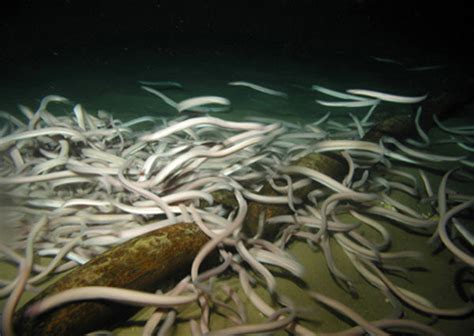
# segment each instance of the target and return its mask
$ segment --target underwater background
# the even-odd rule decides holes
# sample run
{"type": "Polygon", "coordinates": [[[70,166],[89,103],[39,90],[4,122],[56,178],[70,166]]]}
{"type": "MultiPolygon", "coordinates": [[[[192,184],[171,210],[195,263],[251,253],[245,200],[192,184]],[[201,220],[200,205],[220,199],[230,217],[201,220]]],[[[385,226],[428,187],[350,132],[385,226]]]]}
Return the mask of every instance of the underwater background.
{"type": "MultiPolygon", "coordinates": [[[[56,0],[36,2],[23,0],[11,3],[0,10],[0,109],[21,118],[18,103],[36,109],[42,97],[53,94],[66,97],[75,104],[80,103],[91,115],[103,109],[122,122],[145,115],[169,118],[178,117],[176,110],[140,88],[140,82],[178,82],[183,88],[168,88],[164,92],[175,101],[197,96],[213,95],[228,98],[232,103],[232,110],[213,115],[227,120],[242,121],[249,117],[264,117],[306,125],[331,112],[331,119],[345,122],[349,112],[362,117],[369,108],[326,107],[315,102],[322,95],[310,88],[314,84],[340,91],[361,88],[412,96],[460,91],[473,82],[472,24],[474,17],[468,2],[456,1],[440,4],[411,1],[342,0],[338,1],[109,1],[56,0]],[[287,93],[287,98],[263,94],[258,91],[227,85],[235,81],[247,81],[287,93]]],[[[443,307],[458,307],[466,301],[455,282],[455,274],[466,272],[472,289],[473,272],[455,261],[449,251],[429,245],[428,238],[388,223],[394,250],[418,250],[425,256],[422,267],[410,271],[408,276],[398,281],[406,288],[424,296],[443,307]]],[[[333,251],[339,266],[356,283],[357,295],[350,295],[336,283],[328,270],[322,253],[311,250],[304,242],[293,242],[288,249],[305,268],[305,280],[308,284],[346,304],[371,321],[385,315],[391,308],[382,295],[362,279],[340,251],[333,251]]],[[[277,279],[279,291],[292,298],[297,307],[305,307],[306,326],[316,332],[336,332],[354,324],[306,297],[299,284],[283,275],[277,279]]],[[[474,331],[473,315],[460,319],[439,318],[435,320],[407,309],[407,317],[429,323],[448,335],[472,335],[474,331]]],[[[456,110],[445,122],[452,127],[474,125],[474,104],[469,102],[456,110]]],[[[136,322],[125,322],[113,332],[118,335],[138,335],[150,313],[145,310],[133,317],[136,322]]],[[[461,193],[472,194],[474,183],[452,181],[449,187],[461,193]]],[[[3,262],[0,266],[0,278],[11,278],[17,268],[3,262]]],[[[442,144],[433,151],[439,154],[460,154],[456,146],[442,144]]],[[[415,200],[401,193],[397,196],[419,212],[427,210],[415,200]]],[[[389,104],[375,112],[387,115],[407,111],[389,104]]],[[[431,139],[440,139],[445,136],[436,128],[428,132],[431,139]]],[[[183,324],[176,327],[173,334],[187,335],[189,330],[183,324]]],[[[442,175],[431,171],[429,177],[433,184],[439,183],[442,175]]],[[[72,113],[62,106],[50,109],[57,114],[72,113]]],[[[235,277],[225,280],[232,284],[239,282],[235,277]]],[[[474,220],[468,218],[469,227],[472,233],[474,220]]],[[[416,168],[408,167],[407,171],[416,172],[416,168]]]]}

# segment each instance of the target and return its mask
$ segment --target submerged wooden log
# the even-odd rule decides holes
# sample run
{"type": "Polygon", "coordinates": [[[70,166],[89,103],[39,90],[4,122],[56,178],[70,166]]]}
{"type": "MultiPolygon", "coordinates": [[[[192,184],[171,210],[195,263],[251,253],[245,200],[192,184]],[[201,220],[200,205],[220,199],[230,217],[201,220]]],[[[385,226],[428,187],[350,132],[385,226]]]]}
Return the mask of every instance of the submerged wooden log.
{"type": "MultiPolygon", "coordinates": [[[[96,301],[88,301],[69,304],[33,318],[25,317],[24,313],[31,304],[47,296],[72,288],[87,286],[107,286],[141,290],[150,292],[162,287],[163,282],[169,280],[178,272],[187,270],[201,247],[208,241],[208,237],[194,224],[178,224],[145,234],[115,247],[74,270],[43,291],[15,314],[14,327],[17,335],[80,335],[94,330],[108,328],[120,321],[125,321],[136,312],[138,308],[112,302],[96,301]]],[[[313,169],[336,178],[342,178],[347,168],[343,159],[337,156],[320,154],[309,154],[292,164],[313,169]]],[[[259,214],[264,211],[267,219],[277,215],[286,214],[292,212],[287,205],[264,204],[252,201],[249,205],[249,209],[243,226],[248,235],[256,233],[259,214]]],[[[233,193],[213,193],[214,200],[231,208],[238,206],[233,193]]],[[[317,185],[314,184],[296,191],[296,196],[302,198],[317,185]]],[[[276,196],[276,193],[267,182],[261,193],[276,196]]],[[[275,235],[278,231],[278,227],[269,228],[264,232],[267,237],[275,235]]]]}
{"type": "MultiPolygon", "coordinates": [[[[474,101],[474,80],[467,80],[461,84],[456,81],[452,83],[442,91],[436,94],[429,95],[427,99],[421,103],[422,113],[420,123],[422,128],[427,131],[434,125],[433,116],[436,116],[440,119],[446,119],[455,115],[461,111],[463,107],[474,101]]],[[[389,116],[379,122],[366,133],[363,139],[364,141],[378,142],[382,136],[387,135],[402,140],[416,133],[416,129],[414,121],[414,111],[410,113],[389,116]]]]}
{"type": "MultiPolygon", "coordinates": [[[[115,247],[68,274],[41,293],[16,313],[14,322],[15,332],[19,335],[78,335],[102,328],[109,328],[119,321],[124,321],[135,312],[137,308],[115,303],[100,301],[73,303],[46,313],[34,319],[30,319],[24,316],[24,312],[30,304],[50,295],[70,288],[94,285],[119,287],[147,291],[152,291],[162,286],[164,282],[171,280],[177,272],[186,271],[197,253],[208,240],[207,236],[194,224],[179,224],[152,232],[115,247]]],[[[377,142],[384,134],[400,139],[414,133],[413,115],[409,113],[405,115],[389,117],[378,123],[365,136],[363,140],[377,142]]],[[[422,120],[422,126],[426,129],[431,127],[433,113],[442,118],[473,99],[473,91],[471,85],[469,89],[455,95],[438,99],[429,99],[422,105],[428,112],[422,120]]],[[[292,164],[313,169],[337,179],[342,179],[347,169],[345,161],[337,155],[325,154],[310,154],[292,164]]],[[[249,235],[253,235],[257,230],[260,213],[264,213],[266,219],[279,215],[292,213],[288,206],[265,204],[252,201],[245,219],[244,230],[249,235]]],[[[213,193],[214,201],[229,207],[239,206],[231,192],[213,193]]],[[[318,184],[314,183],[295,192],[295,196],[303,198],[318,184]]],[[[275,196],[276,192],[267,183],[261,191],[262,195],[275,196]]],[[[265,233],[267,237],[275,235],[279,229],[268,227],[265,233]]]]}
{"type": "MultiPolygon", "coordinates": [[[[342,179],[348,168],[344,159],[338,155],[314,153],[311,153],[298,160],[291,163],[293,165],[312,169],[332,177],[338,180],[342,179]]],[[[280,204],[263,204],[259,202],[254,201],[249,202],[248,211],[244,224],[244,230],[249,236],[253,236],[258,230],[258,220],[261,213],[264,213],[264,218],[267,220],[273,217],[293,213],[288,205],[280,204]]],[[[309,185],[295,191],[295,196],[299,198],[305,199],[308,193],[318,186],[318,183],[314,182],[309,185]]],[[[263,233],[265,237],[270,239],[278,233],[280,227],[275,226],[266,226],[263,233]]],[[[280,195],[267,182],[259,193],[266,196],[275,196],[280,195]]],[[[298,177],[293,181],[297,181],[298,177]]]]}
{"type": "Polygon", "coordinates": [[[40,315],[36,318],[29,318],[23,314],[30,304],[50,295],[72,288],[87,286],[105,286],[126,288],[150,292],[157,290],[157,286],[162,287],[164,282],[188,271],[195,256],[204,244],[208,241],[208,237],[194,224],[185,224],[181,223],[151,232],[133,239],[111,249],[72,271],[47,288],[15,314],[14,324],[15,334],[20,335],[79,335],[99,329],[106,328],[121,321],[125,321],[137,311],[137,307],[104,301],[87,301],[76,303],[71,303],[40,315]]]}
{"type": "MultiPolygon", "coordinates": [[[[341,180],[345,175],[348,168],[346,162],[340,155],[332,154],[311,153],[291,163],[293,165],[312,169],[332,177],[337,180],[341,180]]],[[[291,214],[292,211],[287,204],[266,204],[256,201],[250,201],[248,204],[248,210],[244,221],[243,230],[248,236],[254,236],[258,230],[259,217],[263,214],[266,220],[276,216],[291,214]]],[[[233,193],[225,190],[213,193],[214,201],[228,207],[236,207],[238,205],[233,193]]],[[[305,187],[295,190],[294,195],[299,198],[305,199],[308,193],[318,186],[318,183],[314,182],[305,187]]],[[[258,194],[266,196],[281,196],[281,194],[277,193],[267,181],[258,194]]],[[[279,226],[266,226],[262,233],[264,237],[271,240],[279,231],[279,226]]],[[[296,177],[293,182],[297,181],[301,177],[296,177]]]]}

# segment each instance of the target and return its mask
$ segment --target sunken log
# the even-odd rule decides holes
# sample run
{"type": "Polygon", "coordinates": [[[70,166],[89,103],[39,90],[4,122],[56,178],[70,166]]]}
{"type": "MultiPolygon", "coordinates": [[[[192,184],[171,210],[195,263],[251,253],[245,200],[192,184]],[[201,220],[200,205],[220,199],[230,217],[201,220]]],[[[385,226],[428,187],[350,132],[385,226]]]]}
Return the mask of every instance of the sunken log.
{"type": "MultiPolygon", "coordinates": [[[[435,115],[440,119],[444,119],[452,116],[464,106],[474,101],[474,81],[469,81],[462,88],[458,88],[457,84],[448,89],[444,92],[430,96],[421,104],[424,112],[420,123],[422,128],[426,130],[430,129],[433,125],[433,116],[435,115]]],[[[400,140],[416,134],[415,119],[415,111],[409,110],[405,113],[393,115],[388,111],[384,113],[390,115],[377,123],[364,136],[363,141],[377,142],[384,136],[390,136],[400,140]]],[[[313,169],[340,181],[345,175],[347,171],[347,165],[344,159],[338,154],[328,154],[312,153],[292,163],[292,165],[296,165],[313,169]]],[[[289,207],[285,205],[279,205],[263,204],[253,201],[249,203],[249,207],[245,222],[244,230],[249,235],[254,235],[258,229],[258,220],[260,213],[264,213],[266,219],[280,215],[284,215],[292,213],[289,207]]],[[[307,194],[319,184],[315,182],[295,192],[295,196],[299,197],[304,199],[307,194]]],[[[267,182],[262,189],[260,194],[268,196],[276,196],[277,194],[267,182]]],[[[278,231],[278,227],[266,226],[264,236],[268,238],[274,236],[278,231]]]]}
{"type": "Polygon", "coordinates": [[[107,329],[121,321],[125,321],[138,311],[138,307],[100,300],[71,303],[44,313],[34,318],[30,318],[25,315],[26,309],[33,303],[49,295],[55,294],[68,289],[86,286],[109,286],[151,292],[176,279],[176,276],[188,271],[197,253],[209,239],[195,224],[185,224],[181,223],[156,230],[128,241],[112,248],[81,266],[76,268],[40,293],[17,312],[14,318],[14,329],[16,335],[46,335],[50,336],[61,335],[81,335],[99,329],[107,329]]]}
{"type": "MultiPolygon", "coordinates": [[[[151,292],[165,283],[173,280],[177,272],[187,270],[201,247],[208,241],[208,237],[194,224],[177,224],[133,239],[110,250],[74,270],[46,289],[28,303],[15,314],[14,327],[17,335],[78,335],[102,328],[109,328],[118,322],[125,320],[135,313],[138,308],[116,303],[100,301],[89,301],[69,304],[31,319],[23,315],[29,305],[47,296],[70,288],[86,286],[107,286],[133,289],[151,292]]],[[[430,97],[422,104],[424,114],[420,124],[426,130],[433,126],[433,114],[442,119],[450,116],[474,99],[474,85],[468,85],[462,90],[430,97]]],[[[413,112],[401,115],[390,116],[377,123],[364,137],[365,141],[378,142],[382,136],[389,135],[401,140],[415,133],[413,112]]],[[[335,179],[340,180],[348,169],[344,160],[335,154],[310,154],[292,164],[314,169],[335,179]]],[[[292,213],[288,206],[282,205],[272,205],[251,201],[244,223],[244,232],[252,236],[257,231],[259,214],[264,211],[266,219],[279,215],[292,213]]],[[[233,193],[225,192],[212,193],[215,201],[229,207],[238,206],[233,193]]],[[[260,190],[262,195],[275,196],[275,191],[267,184],[260,190]]],[[[313,184],[296,192],[297,197],[303,198],[315,185],[313,184]]],[[[270,227],[263,233],[267,236],[274,236],[279,230],[270,227]]]]}
{"type": "MultiPolygon", "coordinates": [[[[348,168],[345,160],[340,155],[329,154],[311,153],[291,163],[293,165],[312,169],[322,173],[328,175],[337,180],[341,180],[345,175],[348,168]]],[[[291,214],[292,212],[288,206],[283,204],[264,204],[254,201],[250,201],[248,207],[248,211],[244,223],[244,230],[247,235],[252,236],[256,234],[258,230],[259,215],[264,212],[264,218],[267,219],[277,216],[291,214]]],[[[313,190],[319,185],[316,181],[309,185],[295,191],[295,196],[304,199],[309,192],[313,190]]],[[[271,226],[267,225],[262,233],[267,239],[272,239],[280,230],[279,226],[275,225],[271,226]]],[[[261,195],[270,196],[275,196],[279,195],[271,186],[267,181],[260,192],[261,195]]]]}
{"type": "MultiPolygon", "coordinates": [[[[463,107],[474,101],[474,80],[468,80],[463,86],[456,83],[451,85],[441,92],[430,95],[421,104],[423,112],[421,116],[420,125],[426,131],[430,129],[434,124],[433,116],[437,116],[440,120],[452,117],[461,111],[463,107]]],[[[380,121],[366,133],[363,139],[365,141],[378,142],[383,136],[388,135],[400,140],[402,140],[416,133],[416,128],[414,122],[414,110],[410,113],[390,116],[380,121]]]]}

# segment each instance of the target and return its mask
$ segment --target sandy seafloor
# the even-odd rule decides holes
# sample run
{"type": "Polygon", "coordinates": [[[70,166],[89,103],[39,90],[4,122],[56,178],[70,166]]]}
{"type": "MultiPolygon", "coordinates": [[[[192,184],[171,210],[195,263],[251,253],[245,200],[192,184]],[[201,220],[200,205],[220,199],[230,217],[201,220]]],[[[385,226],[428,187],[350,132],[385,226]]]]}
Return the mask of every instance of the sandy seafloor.
{"type": "MultiPolygon", "coordinates": [[[[328,98],[307,89],[314,84],[342,91],[352,88],[363,88],[409,95],[423,94],[439,84],[440,79],[462,71],[462,65],[440,55],[428,56],[407,51],[394,55],[371,55],[380,57],[395,58],[407,63],[406,67],[394,64],[375,61],[369,53],[341,50],[323,54],[317,58],[295,60],[273,55],[269,52],[242,53],[225,51],[200,53],[197,57],[192,51],[161,55],[145,51],[137,51],[132,49],[117,50],[113,55],[106,49],[91,56],[85,51],[69,55],[57,54],[10,69],[10,74],[1,80],[0,95],[0,109],[18,115],[16,104],[23,104],[35,109],[42,97],[51,94],[61,95],[83,105],[88,112],[93,114],[100,109],[110,112],[117,119],[126,120],[145,115],[172,117],[178,113],[159,99],[140,89],[137,80],[158,81],[176,81],[184,86],[184,90],[167,90],[166,94],[177,101],[199,95],[218,95],[230,99],[233,105],[232,111],[217,115],[223,119],[241,120],[247,116],[261,116],[302,123],[311,123],[331,110],[334,118],[352,113],[362,116],[368,108],[353,109],[329,108],[315,104],[315,98],[328,98]],[[247,88],[227,86],[226,82],[238,80],[252,82],[289,93],[288,99],[266,95],[247,88]],[[407,67],[440,64],[446,67],[428,71],[406,71],[407,67]]],[[[396,283],[429,299],[438,307],[453,308],[464,304],[455,281],[461,274],[462,264],[455,262],[449,252],[428,244],[428,237],[411,233],[395,223],[386,223],[394,241],[390,251],[418,250],[424,254],[423,260],[404,263],[412,268],[407,278],[391,277],[396,283]]],[[[358,274],[337,246],[333,244],[334,257],[339,268],[354,280],[358,295],[353,297],[336,285],[329,273],[321,252],[312,250],[303,242],[293,242],[289,249],[306,268],[305,280],[309,287],[335,298],[354,309],[368,320],[380,319],[391,311],[391,307],[380,292],[366,283],[358,274]]],[[[293,299],[298,307],[305,308],[303,324],[318,332],[336,331],[350,327],[351,323],[309,299],[295,281],[286,277],[278,277],[278,290],[293,299]]],[[[474,331],[474,319],[429,319],[406,307],[407,317],[434,323],[435,327],[449,335],[472,335],[474,331]]],[[[150,310],[142,310],[135,318],[115,330],[116,335],[138,335],[150,310]]],[[[472,194],[474,185],[449,181],[450,188],[472,194]]],[[[452,119],[453,124],[473,124],[473,108],[465,107],[466,119],[452,119]]],[[[399,193],[398,197],[419,211],[431,211],[414,200],[399,193]]],[[[0,264],[0,278],[13,277],[14,267],[0,264]]],[[[457,150],[454,146],[440,146],[435,152],[452,154],[457,150]]],[[[174,333],[181,335],[189,334],[188,326],[178,325],[174,333]]],[[[224,323],[220,317],[212,314],[211,325],[218,326],[224,323]]],[[[188,307],[181,313],[187,317],[197,312],[196,307],[188,307]]],[[[435,138],[447,136],[433,128],[429,134],[435,138]]],[[[434,184],[440,180],[440,174],[428,173],[434,184]]],[[[237,278],[225,279],[235,287],[239,287],[237,278]]],[[[250,321],[258,321],[259,314],[249,313],[250,321]]],[[[471,275],[471,283],[464,286],[464,293],[468,292],[473,280],[471,275]]],[[[249,312],[255,311],[247,300],[249,312]]]]}

